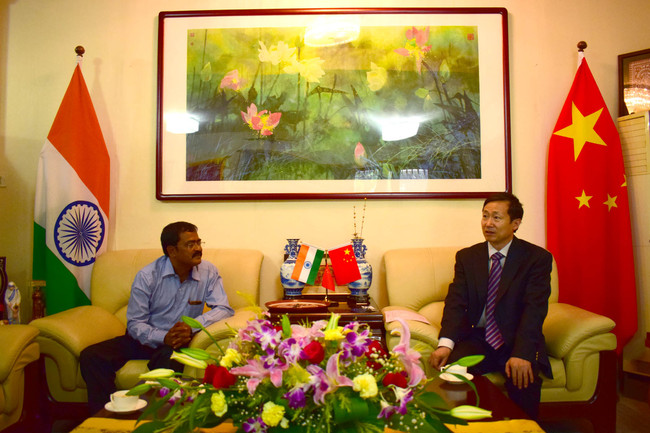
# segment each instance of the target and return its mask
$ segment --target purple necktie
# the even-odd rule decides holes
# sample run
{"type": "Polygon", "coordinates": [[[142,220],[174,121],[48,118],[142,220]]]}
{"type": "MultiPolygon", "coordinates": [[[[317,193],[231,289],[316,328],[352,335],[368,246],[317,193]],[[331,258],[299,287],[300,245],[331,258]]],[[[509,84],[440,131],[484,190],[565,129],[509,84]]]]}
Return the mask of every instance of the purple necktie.
{"type": "Polygon", "coordinates": [[[503,338],[496,322],[494,313],[498,288],[502,272],[501,259],[504,257],[501,253],[497,252],[490,257],[492,261],[488,281],[488,285],[486,309],[486,330],[485,337],[487,342],[496,350],[504,344],[503,338]]]}

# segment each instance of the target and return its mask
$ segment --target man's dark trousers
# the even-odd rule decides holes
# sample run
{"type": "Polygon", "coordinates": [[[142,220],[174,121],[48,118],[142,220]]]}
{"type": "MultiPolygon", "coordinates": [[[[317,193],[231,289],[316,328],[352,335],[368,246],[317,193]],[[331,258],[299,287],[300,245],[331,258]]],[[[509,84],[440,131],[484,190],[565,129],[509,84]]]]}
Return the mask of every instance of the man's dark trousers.
{"type": "Polygon", "coordinates": [[[110,399],[110,394],[116,391],[115,380],[117,371],[129,361],[138,359],[149,360],[148,365],[150,370],[158,368],[169,368],[180,372],[183,368],[182,364],[170,359],[173,349],[167,345],[163,345],[155,349],[144,345],[127,334],[92,345],[83,350],[80,355],[80,369],[87,386],[89,410],[92,416],[103,408],[110,399]]]}

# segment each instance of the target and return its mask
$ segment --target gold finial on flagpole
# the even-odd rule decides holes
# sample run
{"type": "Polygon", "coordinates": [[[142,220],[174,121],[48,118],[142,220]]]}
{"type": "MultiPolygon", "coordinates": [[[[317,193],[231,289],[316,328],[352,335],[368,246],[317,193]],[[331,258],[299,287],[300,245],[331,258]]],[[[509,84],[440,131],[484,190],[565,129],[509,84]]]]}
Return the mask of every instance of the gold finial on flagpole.
{"type": "Polygon", "coordinates": [[[83,46],[80,45],[75,47],[75,51],[77,55],[77,63],[80,67],[83,60],[83,56],[85,52],[85,50],[83,46]]]}
{"type": "Polygon", "coordinates": [[[578,53],[578,68],[585,56],[584,51],[587,47],[587,43],[585,41],[581,41],[577,43],[578,53]]]}

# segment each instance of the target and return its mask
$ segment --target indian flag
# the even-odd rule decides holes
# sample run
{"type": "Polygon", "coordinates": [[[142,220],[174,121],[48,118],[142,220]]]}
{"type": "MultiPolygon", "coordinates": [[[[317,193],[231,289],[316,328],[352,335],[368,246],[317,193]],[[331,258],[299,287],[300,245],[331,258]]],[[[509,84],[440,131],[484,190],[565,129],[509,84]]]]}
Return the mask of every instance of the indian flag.
{"type": "Polygon", "coordinates": [[[313,285],[316,279],[324,253],[324,251],[314,246],[303,243],[300,248],[292,276],[291,278],[310,285],[313,285]]]}
{"type": "Polygon", "coordinates": [[[33,279],[46,281],[46,298],[48,315],[77,306],[90,304],[90,278],[95,257],[103,252],[106,248],[110,195],[110,160],[97,118],[79,65],[77,65],[41,152],[39,160],[36,187],[34,221],[33,279]]]}

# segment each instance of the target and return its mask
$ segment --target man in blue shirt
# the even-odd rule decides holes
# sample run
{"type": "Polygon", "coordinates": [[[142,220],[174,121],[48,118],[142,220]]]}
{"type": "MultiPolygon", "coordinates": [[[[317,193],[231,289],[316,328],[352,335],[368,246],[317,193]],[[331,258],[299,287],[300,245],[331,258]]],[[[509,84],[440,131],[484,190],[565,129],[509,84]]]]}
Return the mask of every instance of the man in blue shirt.
{"type": "Polygon", "coordinates": [[[149,359],[149,369],[166,368],[182,371],[183,365],[170,359],[172,351],[188,345],[193,335],[192,328],[180,320],[183,315],[193,317],[205,326],[234,315],[234,311],[229,305],[219,272],[211,263],[202,261],[202,244],[195,225],[185,222],[175,222],[166,226],[161,233],[161,242],[164,255],[139,271],[134,280],[127,309],[127,331],[125,335],[89,346],[80,353],[80,370],[87,385],[90,414],[97,413],[110,399],[110,394],[116,390],[115,383],[116,372],[130,359],[149,359]],[[204,304],[212,309],[202,315],[204,304]]]}

